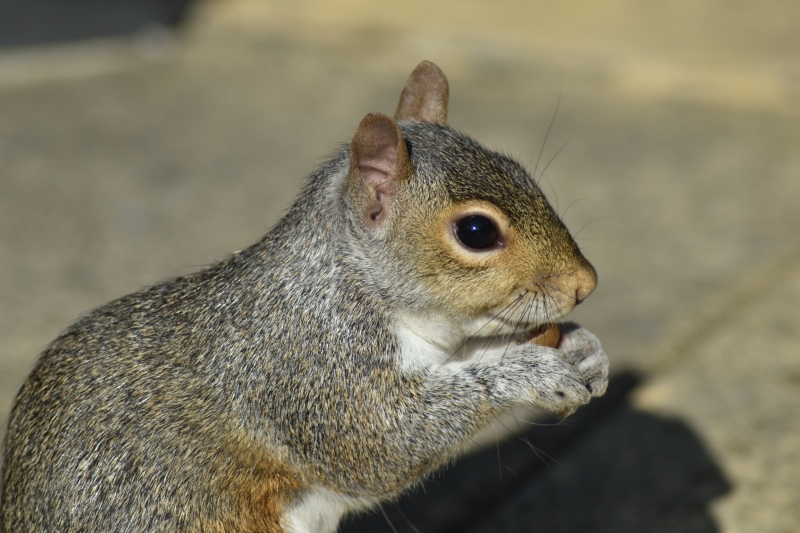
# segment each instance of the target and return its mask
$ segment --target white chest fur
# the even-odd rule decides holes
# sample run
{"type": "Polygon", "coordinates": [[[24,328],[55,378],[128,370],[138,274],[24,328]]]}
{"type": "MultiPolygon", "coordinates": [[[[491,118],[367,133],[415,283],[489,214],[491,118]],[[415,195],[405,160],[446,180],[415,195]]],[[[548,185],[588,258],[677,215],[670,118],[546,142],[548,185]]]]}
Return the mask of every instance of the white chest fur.
{"type": "Polygon", "coordinates": [[[319,487],[308,491],[288,509],[284,518],[284,528],[289,533],[335,533],[341,519],[347,512],[366,508],[371,504],[362,499],[340,495],[319,487]]]}
{"type": "Polygon", "coordinates": [[[509,343],[513,341],[510,335],[497,334],[502,330],[497,326],[486,319],[477,319],[456,324],[442,318],[430,316],[419,318],[401,313],[395,330],[400,344],[399,362],[402,369],[412,372],[422,370],[447,371],[456,371],[469,361],[490,364],[503,356],[509,343]]]}

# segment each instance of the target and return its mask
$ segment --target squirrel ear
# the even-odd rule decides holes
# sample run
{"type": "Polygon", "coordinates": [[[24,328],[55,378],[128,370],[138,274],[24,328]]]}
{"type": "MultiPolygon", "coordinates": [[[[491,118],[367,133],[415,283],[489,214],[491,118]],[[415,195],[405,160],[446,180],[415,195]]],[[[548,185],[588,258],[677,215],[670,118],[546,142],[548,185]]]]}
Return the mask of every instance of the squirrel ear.
{"type": "Polygon", "coordinates": [[[358,205],[362,211],[364,220],[369,227],[377,227],[387,218],[397,191],[397,183],[407,178],[412,170],[405,139],[396,122],[384,114],[369,114],[361,122],[350,145],[350,183],[358,198],[358,205]]]}
{"type": "Polygon", "coordinates": [[[442,71],[434,64],[428,61],[423,61],[414,70],[409,77],[402,92],[394,120],[434,123],[440,125],[446,125],[449,91],[448,82],[442,71]]]}

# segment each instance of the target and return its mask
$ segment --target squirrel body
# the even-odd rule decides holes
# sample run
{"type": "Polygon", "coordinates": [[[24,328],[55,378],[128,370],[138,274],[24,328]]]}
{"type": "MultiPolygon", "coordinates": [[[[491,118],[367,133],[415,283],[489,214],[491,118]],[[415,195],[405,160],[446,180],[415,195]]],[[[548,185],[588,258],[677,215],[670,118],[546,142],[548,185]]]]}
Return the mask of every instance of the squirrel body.
{"type": "Polygon", "coordinates": [[[467,439],[511,404],[525,403],[566,414],[605,391],[609,364],[595,336],[575,325],[562,324],[558,350],[525,342],[531,331],[560,319],[595,288],[596,274],[527,172],[518,164],[446,126],[448,83],[437,66],[423,61],[407,81],[394,119],[376,113],[365,117],[350,144],[313,174],[284,218],[258,243],[203,271],[152,286],[102,306],[79,319],[45,350],[15,400],[6,437],[0,514],[4,531],[203,532],[334,532],[342,515],[390,500],[450,460],[467,439]]]}

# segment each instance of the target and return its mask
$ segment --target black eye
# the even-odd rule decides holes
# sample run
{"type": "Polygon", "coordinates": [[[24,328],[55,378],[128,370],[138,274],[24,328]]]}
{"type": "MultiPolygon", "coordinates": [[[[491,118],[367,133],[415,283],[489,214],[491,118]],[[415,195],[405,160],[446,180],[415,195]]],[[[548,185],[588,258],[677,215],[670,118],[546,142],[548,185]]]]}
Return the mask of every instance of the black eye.
{"type": "Polygon", "coordinates": [[[497,242],[498,238],[498,232],[491,220],[481,215],[472,215],[459,220],[456,224],[456,235],[459,241],[469,248],[480,250],[494,246],[497,242]]]}

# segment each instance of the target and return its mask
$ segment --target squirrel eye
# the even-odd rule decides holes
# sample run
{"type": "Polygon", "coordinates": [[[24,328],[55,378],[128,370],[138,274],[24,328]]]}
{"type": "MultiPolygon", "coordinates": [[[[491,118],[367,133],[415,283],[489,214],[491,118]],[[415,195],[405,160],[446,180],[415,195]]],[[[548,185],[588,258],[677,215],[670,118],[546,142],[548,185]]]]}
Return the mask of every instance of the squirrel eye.
{"type": "Polygon", "coordinates": [[[472,249],[482,250],[494,246],[498,240],[498,232],[491,220],[481,215],[470,215],[458,221],[455,226],[457,239],[465,246],[472,249]]]}

